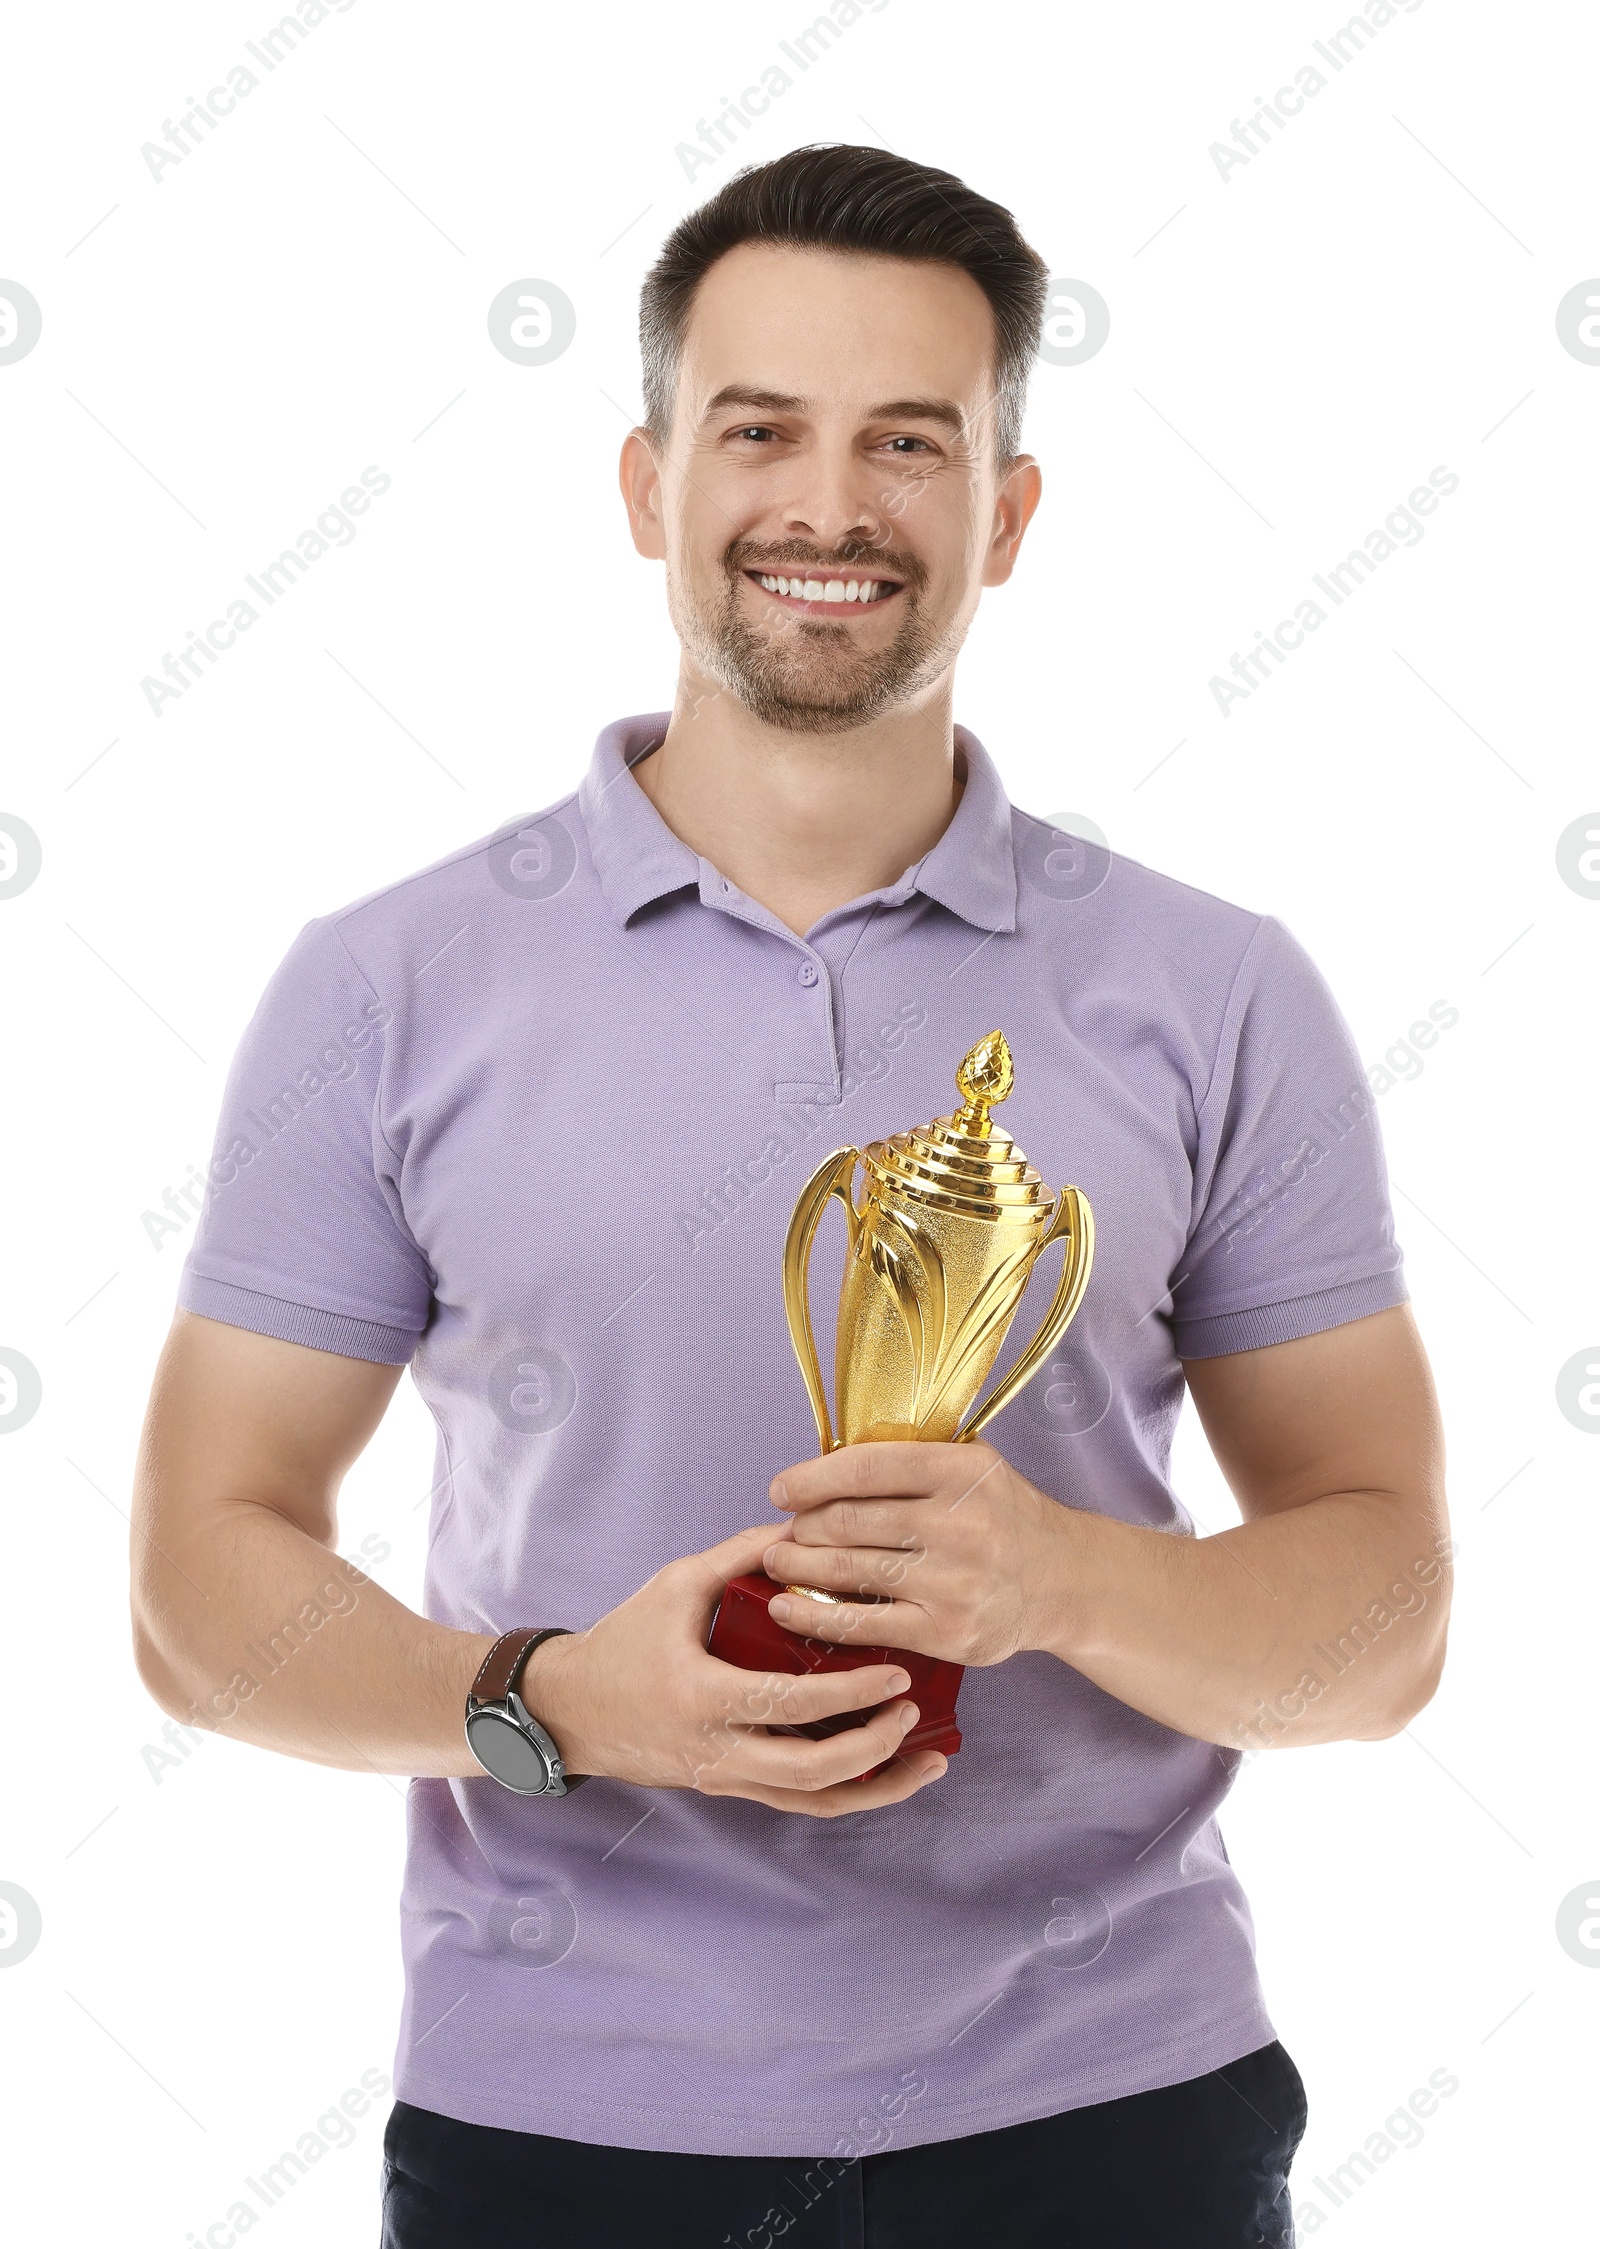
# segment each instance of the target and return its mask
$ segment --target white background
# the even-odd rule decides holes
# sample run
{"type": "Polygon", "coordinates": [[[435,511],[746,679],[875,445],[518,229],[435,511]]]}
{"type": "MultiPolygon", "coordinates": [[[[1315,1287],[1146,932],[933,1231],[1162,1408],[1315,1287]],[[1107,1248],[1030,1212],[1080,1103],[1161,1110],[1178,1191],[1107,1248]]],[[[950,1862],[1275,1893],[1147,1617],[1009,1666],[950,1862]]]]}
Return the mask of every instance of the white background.
{"type": "MultiPolygon", "coordinates": [[[[271,7],[213,4],[13,12],[5,38],[0,269],[43,307],[40,343],[0,373],[6,686],[1,805],[41,837],[43,873],[0,909],[7,1069],[2,1343],[40,1370],[43,1406],[3,1442],[7,1768],[0,1876],[38,1901],[43,1939],[2,1975],[7,2185],[25,2239],[223,2243],[241,2187],[394,2051],[403,1788],[208,1739],[152,1774],[161,1723],[128,1654],[125,1515],[138,1427],[187,1235],[151,1242],[143,1215],[207,1156],[229,1055],[267,977],[303,923],[570,789],[604,721],[669,701],[675,660],[658,575],[626,542],[614,455],[637,406],[638,281],[668,227],[745,158],[725,155],[688,180],[676,149],[813,18],[802,4],[593,11],[359,3],[331,16],[159,184],[139,151],[276,21],[271,7]],[[159,718],[139,687],[371,463],[393,484],[335,550],[159,718]],[[489,344],[489,300],[529,276],[557,283],[578,311],[574,345],[549,366],[515,366],[489,344]]],[[[1600,1976],[1557,1944],[1559,1903],[1599,1877],[1589,1631],[1597,1437],[1557,1411],[1557,1372],[1600,1337],[1592,1117],[1598,903],[1557,873],[1556,838],[1599,804],[1593,661],[1597,368],[1561,347],[1556,304],[1600,268],[1595,21],[1585,8],[1423,0],[1335,74],[1315,53],[1347,9],[1312,4],[970,7],[885,0],[780,98],[743,144],[757,161],[810,139],[870,140],[953,170],[1011,208],[1058,275],[1089,281],[1111,306],[1110,341],[1085,365],[1037,369],[1026,433],[1047,493],[1014,583],[988,596],[963,660],[956,712],[992,749],[1015,802],[1094,818],[1117,849],[1287,923],[1319,962],[1371,1062],[1442,999],[1460,1020],[1379,1103],[1409,1281],[1448,1417],[1460,1591],[1445,1687],[1403,1738],[1260,1758],[1241,1775],[1224,1823],[1255,1908],[1267,1998],[1312,2098],[1295,2185],[1303,2232],[1370,2244],[1572,2237],[1600,1976]],[[1441,464],[1460,488],[1264,687],[1221,713],[1207,684],[1441,464]],[[1341,2205],[1315,2185],[1439,2069],[1460,2088],[1341,2205]],[[1330,81],[1265,151],[1222,177],[1208,147],[1309,61],[1330,81]]],[[[345,1489],[341,1549],[381,1533],[383,1583],[418,1598],[432,1432],[409,1383],[345,1489]]],[[[383,2100],[259,2225],[308,2246],[374,2240],[383,2100]]],[[[1178,1487],[1213,1529],[1231,1507],[1187,1417],[1178,1487]]]]}

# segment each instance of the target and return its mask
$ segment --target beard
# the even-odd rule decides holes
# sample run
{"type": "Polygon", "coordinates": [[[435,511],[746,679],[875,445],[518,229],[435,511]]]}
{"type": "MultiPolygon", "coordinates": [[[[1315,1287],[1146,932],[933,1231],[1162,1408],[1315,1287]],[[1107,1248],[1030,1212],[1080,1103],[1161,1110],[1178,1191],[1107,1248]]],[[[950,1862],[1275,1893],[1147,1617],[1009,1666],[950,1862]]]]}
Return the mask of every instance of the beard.
{"type": "Polygon", "coordinates": [[[701,670],[734,695],[761,721],[783,730],[816,734],[847,732],[908,700],[952,661],[963,636],[931,620],[923,604],[927,572],[916,556],[892,550],[871,550],[846,558],[824,558],[798,544],[754,553],[746,542],[736,540],[724,556],[726,584],[713,595],[701,597],[689,586],[669,582],[669,609],[679,636],[701,670]],[[844,578],[862,572],[900,580],[901,616],[891,641],[876,650],[861,647],[855,629],[818,618],[774,611],[769,619],[752,620],[743,609],[742,581],[748,569],[844,578]]]}

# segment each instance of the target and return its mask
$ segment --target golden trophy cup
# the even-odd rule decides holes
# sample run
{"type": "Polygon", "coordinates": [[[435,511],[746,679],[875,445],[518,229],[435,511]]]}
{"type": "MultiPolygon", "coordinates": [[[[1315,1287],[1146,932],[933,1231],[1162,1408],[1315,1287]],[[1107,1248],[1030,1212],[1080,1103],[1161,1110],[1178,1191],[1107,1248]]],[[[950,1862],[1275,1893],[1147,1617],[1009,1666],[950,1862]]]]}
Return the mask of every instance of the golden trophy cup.
{"type": "MultiPolygon", "coordinates": [[[[970,1050],[955,1075],[963,1106],[929,1126],[829,1155],[804,1185],[791,1216],[782,1259],[788,1327],[814,1413],[821,1451],[870,1440],[966,1442],[976,1437],[1047,1359],[1077,1312],[1090,1276],[1094,1234],[1091,1206],[1075,1186],[1054,1193],[990,1116],[1012,1090],[1014,1071],[1007,1039],[996,1029],[970,1050]],[[838,1433],[834,1433],[809,1310],[809,1266],[814,1239],[829,1199],[837,1196],[846,1214],[847,1250],[836,1332],[835,1369],[838,1433]],[[1040,1252],[1057,1238],[1064,1244],[1063,1266],[1052,1302],[1036,1335],[981,1406],[974,1403],[998,1355],[1040,1252]],[[859,1207],[853,1192],[857,1165],[865,1174],[859,1207]]],[[[963,1666],[904,1650],[827,1642],[794,1634],[772,1620],[767,1606],[779,1587],[760,1572],[731,1580],[712,1623],[710,1651],[743,1669],[797,1673],[894,1661],[909,1673],[921,1717],[901,1746],[954,1753],[962,1743],[954,1712],[963,1666]]],[[[818,1737],[863,1722],[864,1712],[786,1730],[818,1737]]],[[[789,1589],[832,1604],[842,1597],[797,1584],[789,1589]]]]}

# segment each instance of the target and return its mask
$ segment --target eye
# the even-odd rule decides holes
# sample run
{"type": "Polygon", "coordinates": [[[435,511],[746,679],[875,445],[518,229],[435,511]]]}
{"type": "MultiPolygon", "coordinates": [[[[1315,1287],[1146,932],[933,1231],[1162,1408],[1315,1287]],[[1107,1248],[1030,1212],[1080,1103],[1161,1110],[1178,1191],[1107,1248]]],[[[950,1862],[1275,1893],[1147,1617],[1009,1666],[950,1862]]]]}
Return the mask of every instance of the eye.
{"type": "MultiPolygon", "coordinates": [[[[899,435],[886,441],[891,448],[916,447],[925,452],[934,450],[928,442],[918,437],[899,435]]],[[[902,453],[897,457],[912,457],[908,454],[902,453]]]]}
{"type": "Polygon", "coordinates": [[[745,425],[732,433],[736,438],[762,443],[776,438],[778,433],[766,425],[745,425]]]}

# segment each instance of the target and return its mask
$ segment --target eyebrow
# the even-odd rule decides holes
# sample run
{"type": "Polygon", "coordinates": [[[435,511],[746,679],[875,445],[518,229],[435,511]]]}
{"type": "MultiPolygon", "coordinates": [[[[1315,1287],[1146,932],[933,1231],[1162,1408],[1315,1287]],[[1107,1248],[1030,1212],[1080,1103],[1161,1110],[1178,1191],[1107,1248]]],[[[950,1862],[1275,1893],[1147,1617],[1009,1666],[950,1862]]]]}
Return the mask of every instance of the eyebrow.
{"type": "MultiPolygon", "coordinates": [[[[871,422],[890,420],[923,420],[942,424],[960,436],[967,427],[966,417],[955,402],[938,397],[908,397],[873,404],[862,418],[871,422]]],[[[702,419],[708,419],[730,407],[775,413],[806,413],[808,403],[799,396],[743,384],[729,384],[720,389],[707,404],[702,419]]]]}

